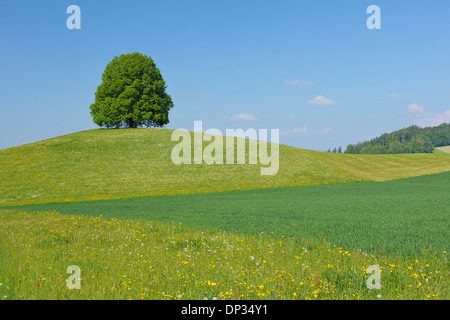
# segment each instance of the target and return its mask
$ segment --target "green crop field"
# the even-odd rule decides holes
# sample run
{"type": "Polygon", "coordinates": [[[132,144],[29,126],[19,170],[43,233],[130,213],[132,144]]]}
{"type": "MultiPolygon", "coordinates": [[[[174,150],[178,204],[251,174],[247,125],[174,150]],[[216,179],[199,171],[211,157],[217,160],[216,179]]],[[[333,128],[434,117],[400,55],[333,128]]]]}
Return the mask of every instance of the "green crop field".
{"type": "Polygon", "coordinates": [[[330,243],[348,248],[391,254],[419,254],[425,249],[439,253],[449,248],[450,172],[438,174],[383,182],[366,182],[316,186],[294,187],[260,190],[191,195],[180,195],[92,201],[27,205],[16,207],[24,211],[48,211],[55,210],[62,213],[79,214],[130,219],[181,222],[186,226],[251,234],[271,234],[302,239],[319,239],[323,237],[330,243]]]}

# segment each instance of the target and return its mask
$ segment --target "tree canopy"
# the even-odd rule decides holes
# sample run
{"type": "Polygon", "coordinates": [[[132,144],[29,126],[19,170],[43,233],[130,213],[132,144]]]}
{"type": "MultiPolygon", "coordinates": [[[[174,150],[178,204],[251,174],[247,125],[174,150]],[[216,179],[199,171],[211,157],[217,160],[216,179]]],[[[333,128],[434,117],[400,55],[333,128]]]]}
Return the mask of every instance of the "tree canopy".
{"type": "Polygon", "coordinates": [[[361,142],[355,144],[351,144],[347,146],[345,153],[362,154],[387,154],[410,153],[431,153],[437,147],[450,145],[450,124],[444,123],[438,126],[422,128],[414,125],[391,133],[386,133],[369,141],[361,142]]]}
{"type": "Polygon", "coordinates": [[[149,127],[153,126],[157,127],[161,127],[169,123],[168,113],[173,106],[171,96],[166,93],[166,84],[160,72],[151,57],[138,53],[133,53],[122,55],[113,59],[106,67],[102,77],[102,83],[99,85],[95,94],[95,101],[90,107],[90,112],[95,123],[101,127],[112,128],[118,128],[122,127],[135,128],[144,126],[149,127]]]}

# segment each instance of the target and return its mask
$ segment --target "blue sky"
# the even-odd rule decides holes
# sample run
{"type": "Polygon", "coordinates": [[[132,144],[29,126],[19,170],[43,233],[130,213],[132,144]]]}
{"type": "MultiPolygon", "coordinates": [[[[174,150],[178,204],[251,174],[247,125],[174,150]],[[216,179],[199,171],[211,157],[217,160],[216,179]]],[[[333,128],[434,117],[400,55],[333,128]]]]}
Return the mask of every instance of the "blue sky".
{"type": "Polygon", "coordinates": [[[361,141],[414,124],[428,126],[450,121],[450,0],[395,1],[365,0],[333,1],[249,1],[194,1],[115,1],[37,0],[33,1],[1,0],[0,5],[0,149],[73,132],[96,128],[88,111],[105,67],[114,57],[124,53],[139,52],[151,56],[164,77],[175,106],[170,113],[170,123],[165,127],[193,129],[193,120],[202,120],[204,129],[263,128],[280,130],[280,143],[315,150],[324,150],[361,141]],[[366,27],[367,7],[374,4],[381,8],[381,30],[370,30],[366,27]],[[81,8],[81,30],[68,30],[66,8],[73,3],[81,8]]]}

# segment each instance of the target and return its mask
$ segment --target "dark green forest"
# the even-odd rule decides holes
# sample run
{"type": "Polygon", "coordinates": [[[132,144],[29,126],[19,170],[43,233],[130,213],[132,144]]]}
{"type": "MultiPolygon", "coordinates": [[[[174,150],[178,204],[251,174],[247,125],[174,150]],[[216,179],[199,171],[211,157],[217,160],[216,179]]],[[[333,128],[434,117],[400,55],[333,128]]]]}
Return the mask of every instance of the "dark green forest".
{"type": "Polygon", "coordinates": [[[369,141],[355,143],[347,146],[345,153],[354,154],[389,154],[412,153],[432,153],[435,147],[437,147],[450,145],[450,123],[445,123],[438,126],[422,128],[415,125],[390,133],[386,133],[369,141]]]}

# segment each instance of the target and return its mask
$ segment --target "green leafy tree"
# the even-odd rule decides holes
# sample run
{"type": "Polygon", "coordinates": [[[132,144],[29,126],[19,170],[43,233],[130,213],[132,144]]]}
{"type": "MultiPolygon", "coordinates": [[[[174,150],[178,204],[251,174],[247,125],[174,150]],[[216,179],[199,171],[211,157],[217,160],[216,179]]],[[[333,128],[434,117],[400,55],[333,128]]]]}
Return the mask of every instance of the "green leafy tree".
{"type": "Polygon", "coordinates": [[[354,145],[353,144],[349,144],[346,149],[345,152],[345,153],[352,154],[356,154],[357,152],[357,151],[354,145]]]}
{"type": "Polygon", "coordinates": [[[90,107],[90,112],[95,123],[101,127],[114,128],[126,127],[131,128],[135,128],[144,126],[149,127],[153,126],[157,127],[161,127],[169,123],[168,112],[174,106],[170,96],[165,92],[166,88],[165,82],[154,62],[151,57],[138,53],[132,53],[122,55],[113,59],[106,67],[102,77],[102,83],[99,85],[95,94],[95,102],[90,107]]]}
{"type": "Polygon", "coordinates": [[[400,142],[398,141],[392,141],[389,148],[388,153],[392,154],[396,154],[403,153],[402,150],[402,146],[400,142]]]}

